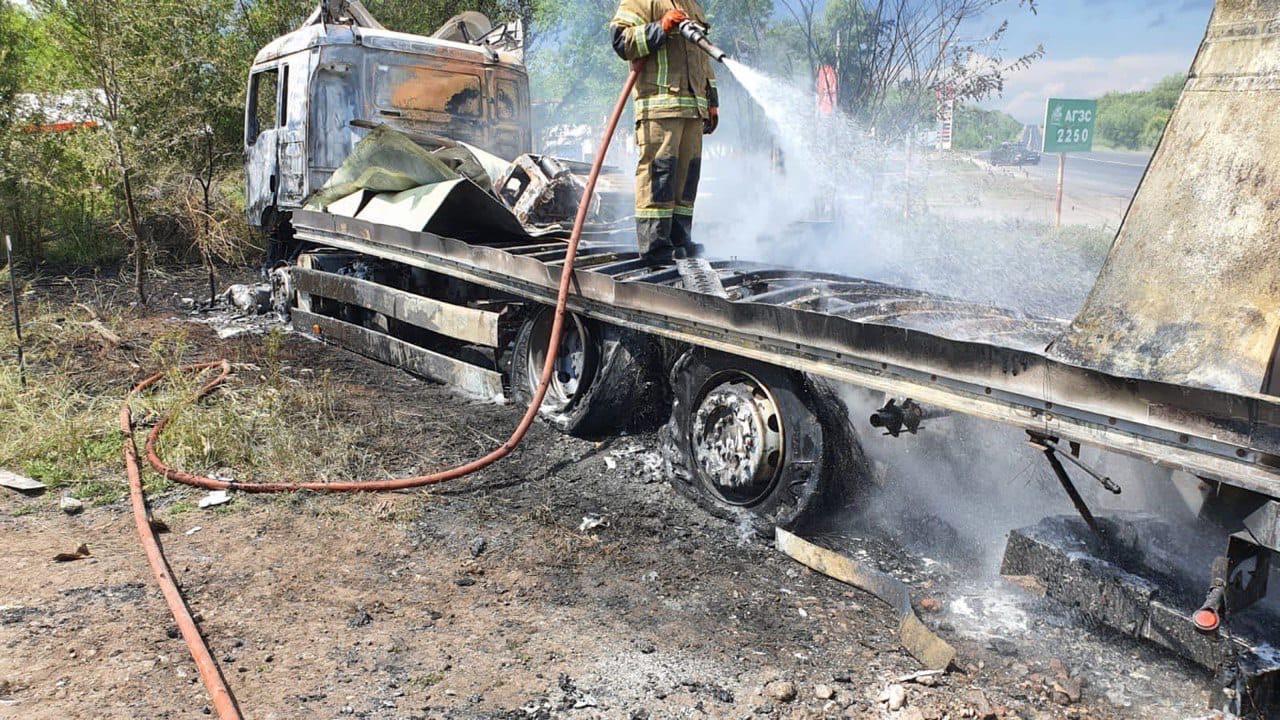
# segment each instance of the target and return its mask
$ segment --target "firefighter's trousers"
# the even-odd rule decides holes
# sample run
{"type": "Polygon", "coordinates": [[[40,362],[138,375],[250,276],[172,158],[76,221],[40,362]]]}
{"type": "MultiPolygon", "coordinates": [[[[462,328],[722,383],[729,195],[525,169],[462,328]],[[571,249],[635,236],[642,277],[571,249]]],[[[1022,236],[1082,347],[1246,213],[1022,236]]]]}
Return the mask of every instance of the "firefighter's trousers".
{"type": "Polygon", "coordinates": [[[704,122],[701,118],[642,119],[637,122],[637,140],[640,156],[636,176],[636,210],[638,243],[640,252],[647,253],[690,244],[694,209],[700,176],[704,122]]]}

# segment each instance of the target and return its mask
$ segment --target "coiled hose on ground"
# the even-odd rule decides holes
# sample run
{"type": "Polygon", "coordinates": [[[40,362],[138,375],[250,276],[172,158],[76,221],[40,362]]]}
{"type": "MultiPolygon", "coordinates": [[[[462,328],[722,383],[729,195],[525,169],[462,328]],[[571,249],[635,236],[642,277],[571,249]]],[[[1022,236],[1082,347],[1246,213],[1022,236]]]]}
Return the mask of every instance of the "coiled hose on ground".
{"type": "MultiPolygon", "coordinates": [[[[308,490],[323,492],[381,492],[428,486],[459,478],[483,469],[509,455],[523,440],[536,418],[549,387],[558,353],[577,252],[592,197],[609,148],[630,94],[638,80],[638,72],[632,69],[611,115],[586,185],[567,246],[546,359],[537,389],[523,417],[507,441],[486,455],[463,465],[424,476],[397,479],[354,482],[239,483],[195,475],[169,466],[159,455],[156,445],[173,418],[173,410],[165,413],[148,434],[145,445],[146,457],[153,469],[171,481],[211,490],[233,490],[250,493],[281,493],[308,490]]],[[[242,714],[206,644],[175,582],[151,522],[142,483],[142,472],[135,438],[130,404],[134,397],[162,383],[167,373],[159,372],[145,379],[132,388],[121,408],[119,416],[120,429],[124,436],[123,452],[135,525],[157,583],[190,652],[220,720],[241,720],[242,714]]],[[[203,398],[223,384],[231,374],[230,362],[223,360],[182,367],[178,373],[200,373],[217,368],[217,374],[197,391],[195,399],[203,398]]]]}

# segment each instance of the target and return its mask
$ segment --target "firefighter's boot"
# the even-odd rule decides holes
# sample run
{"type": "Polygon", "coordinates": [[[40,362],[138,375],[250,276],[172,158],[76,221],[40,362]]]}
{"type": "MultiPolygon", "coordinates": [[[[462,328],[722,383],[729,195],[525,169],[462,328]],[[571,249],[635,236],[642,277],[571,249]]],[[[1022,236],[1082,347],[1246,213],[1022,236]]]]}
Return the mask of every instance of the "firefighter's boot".
{"type": "Polygon", "coordinates": [[[669,119],[642,120],[637,123],[637,143],[641,154],[637,169],[636,202],[637,233],[639,249],[644,256],[655,262],[669,262],[674,248],[687,248],[692,245],[693,213],[700,179],[703,124],[699,119],[673,118],[669,119]]]}

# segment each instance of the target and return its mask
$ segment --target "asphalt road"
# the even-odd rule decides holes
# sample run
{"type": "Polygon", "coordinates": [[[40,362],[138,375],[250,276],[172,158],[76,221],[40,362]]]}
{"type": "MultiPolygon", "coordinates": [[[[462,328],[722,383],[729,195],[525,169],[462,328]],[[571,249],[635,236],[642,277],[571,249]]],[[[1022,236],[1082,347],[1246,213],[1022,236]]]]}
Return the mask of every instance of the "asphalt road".
{"type": "MultiPolygon", "coordinates": [[[[1150,152],[1096,151],[1098,152],[1069,154],[1066,163],[1065,185],[1068,195],[1093,194],[1111,197],[1131,198],[1135,192],[1150,159],[1150,152]]],[[[1044,155],[1039,166],[1024,166],[1014,170],[1025,170],[1028,176],[1050,193],[1056,189],[1058,163],[1057,155],[1044,155]]]]}

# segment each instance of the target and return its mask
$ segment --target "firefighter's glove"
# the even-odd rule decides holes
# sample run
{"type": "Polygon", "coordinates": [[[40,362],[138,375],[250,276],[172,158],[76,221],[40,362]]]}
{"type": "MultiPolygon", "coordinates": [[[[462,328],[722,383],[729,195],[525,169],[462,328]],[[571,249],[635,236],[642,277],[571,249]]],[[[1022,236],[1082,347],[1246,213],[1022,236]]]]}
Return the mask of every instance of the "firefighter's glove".
{"type": "Polygon", "coordinates": [[[718,127],[720,118],[719,115],[719,107],[711,107],[709,110],[709,117],[704,120],[704,134],[709,135],[715,132],[718,127]]]}
{"type": "Polygon", "coordinates": [[[682,22],[689,20],[689,16],[682,10],[674,9],[665,13],[660,21],[663,31],[669,35],[676,31],[682,22]]]}

